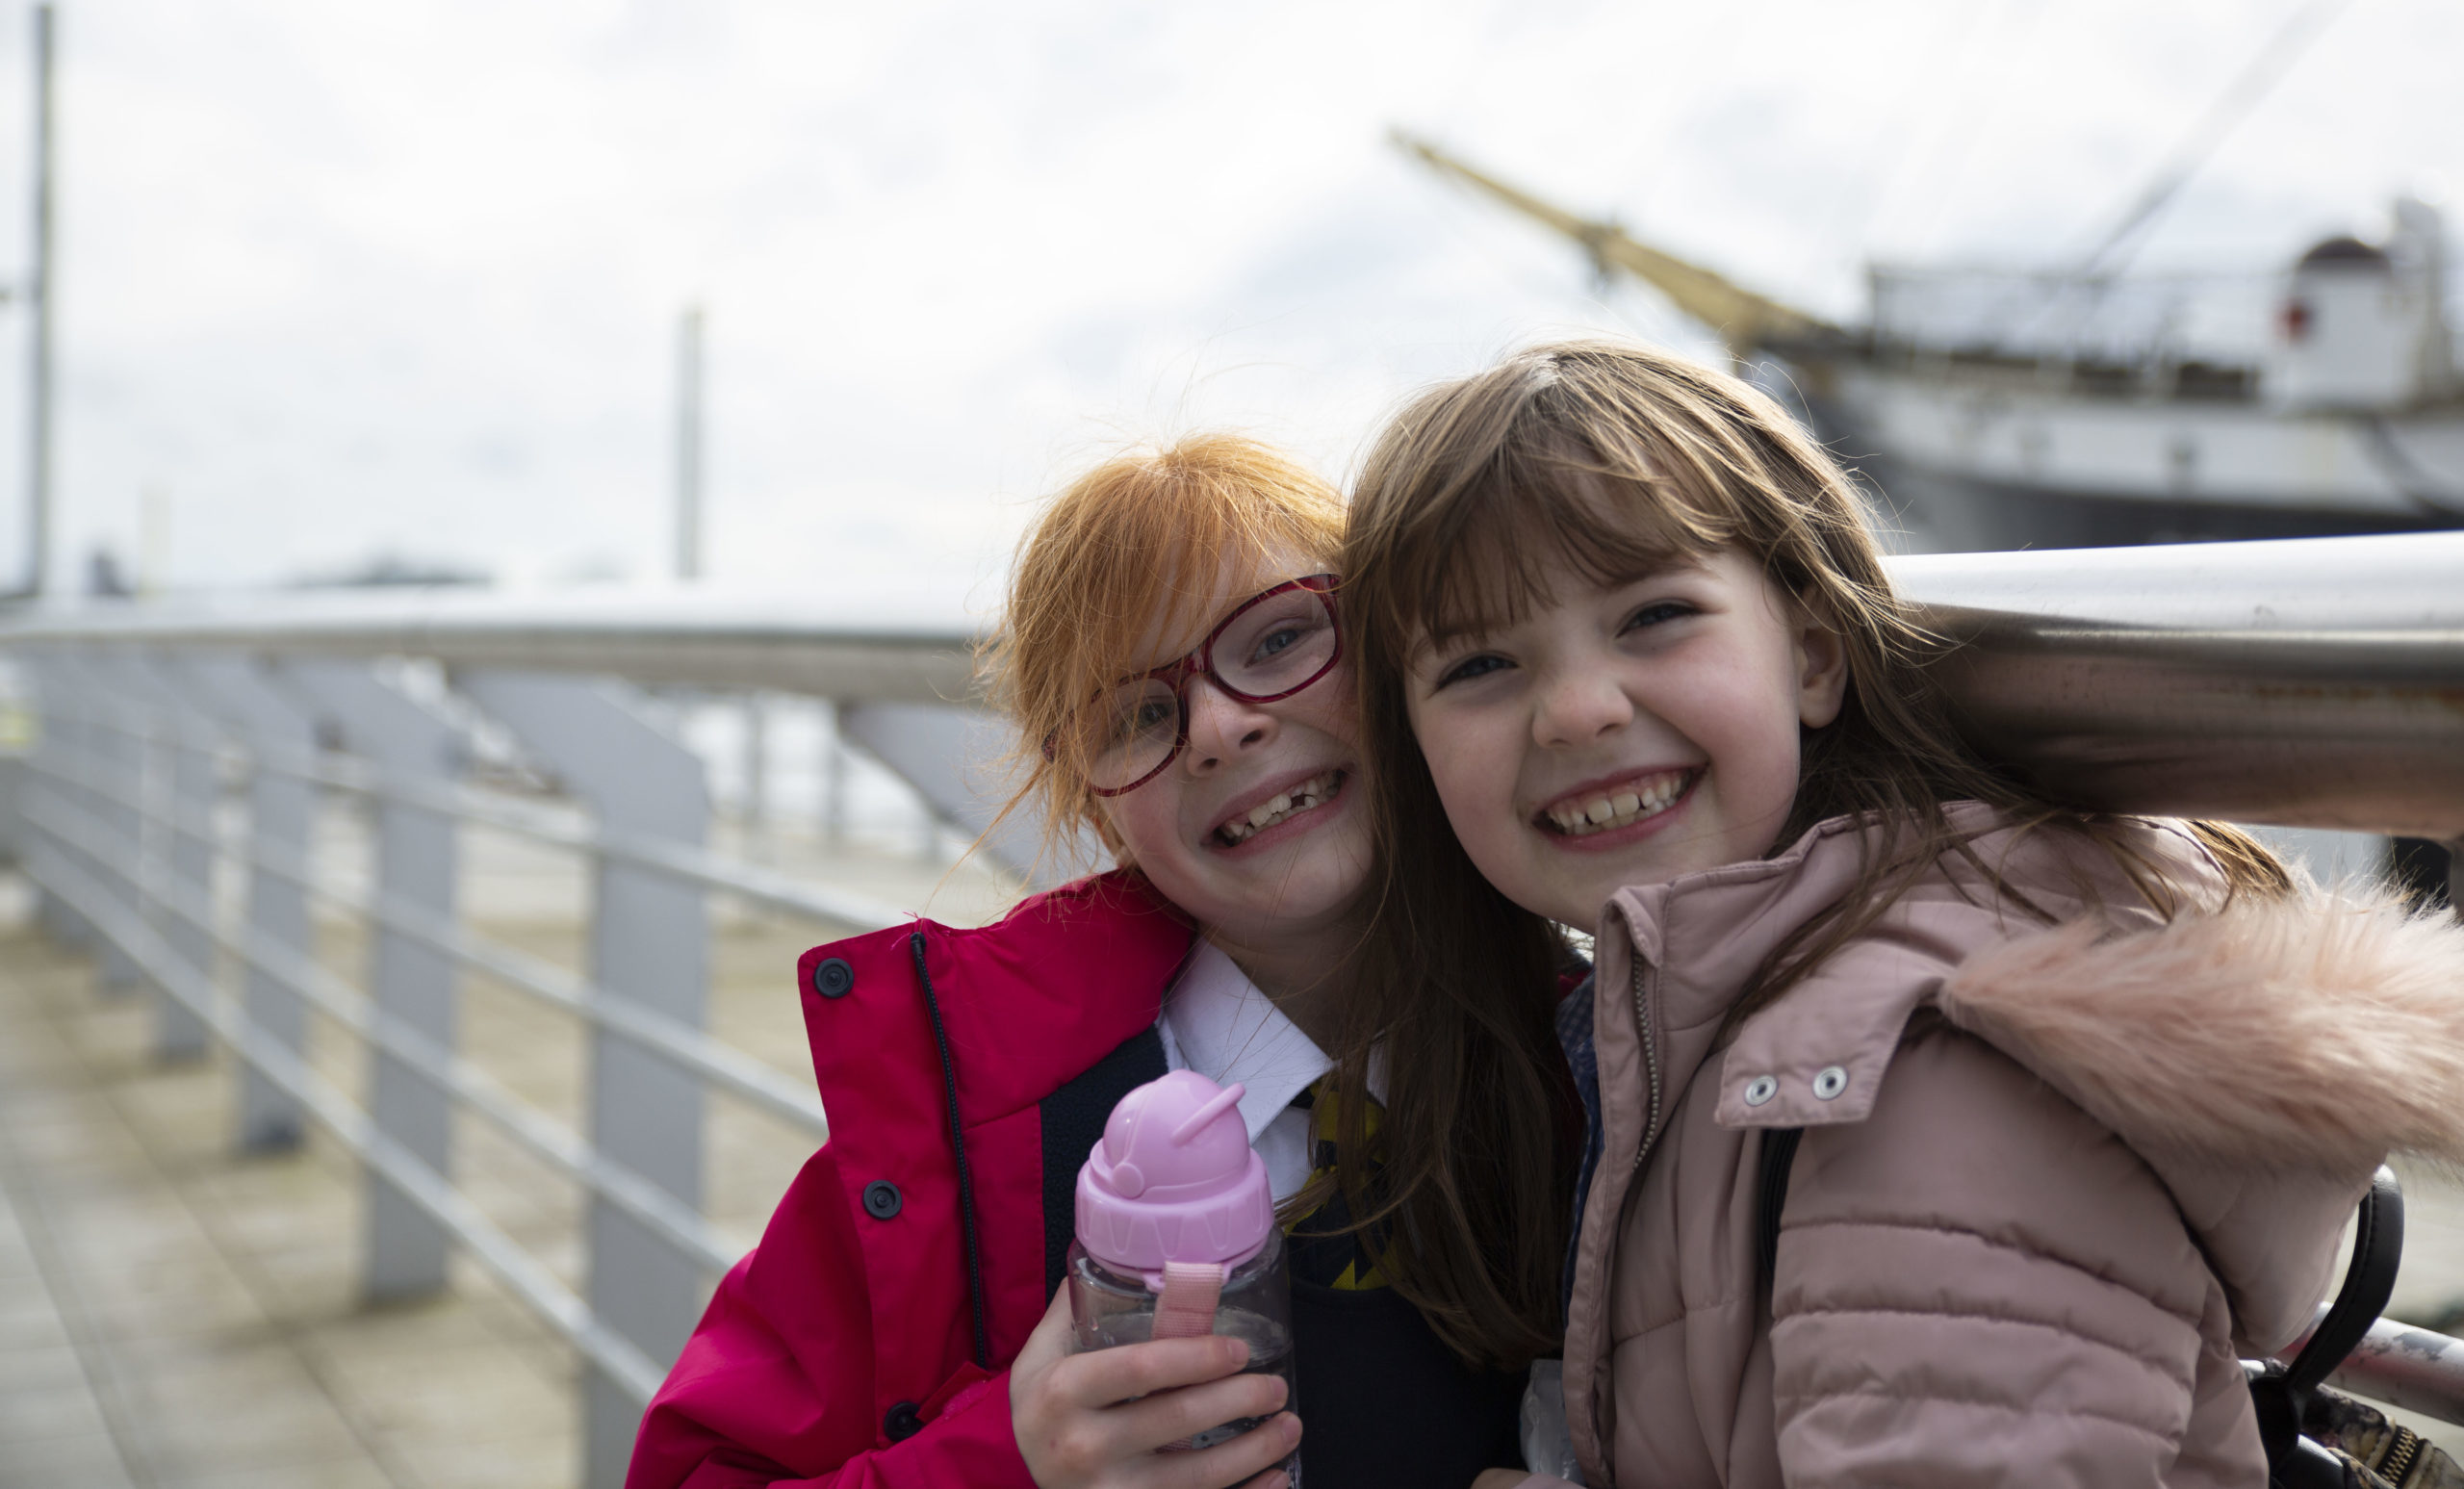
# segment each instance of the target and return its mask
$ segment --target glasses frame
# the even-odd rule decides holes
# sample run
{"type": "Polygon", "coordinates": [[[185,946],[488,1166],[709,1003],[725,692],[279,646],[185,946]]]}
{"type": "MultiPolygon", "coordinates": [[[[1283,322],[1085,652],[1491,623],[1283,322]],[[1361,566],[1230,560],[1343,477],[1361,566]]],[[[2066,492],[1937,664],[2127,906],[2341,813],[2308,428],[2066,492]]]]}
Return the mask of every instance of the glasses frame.
{"type": "MultiPolygon", "coordinates": [[[[1296,695],[1323,679],[1344,658],[1343,635],[1333,595],[1340,577],[1329,572],[1288,580],[1253,595],[1225,615],[1191,653],[1173,662],[1121,679],[1104,691],[1152,680],[1164,681],[1172,691],[1178,706],[1178,727],[1172,747],[1155,766],[1127,784],[1107,788],[1089,783],[1087,788],[1097,797],[1116,797],[1136,790],[1168,769],[1189,744],[1188,684],[1192,678],[1203,677],[1230,698],[1248,704],[1270,703],[1296,695]],[[1296,590],[1306,590],[1316,595],[1333,624],[1333,649],[1322,665],[1298,684],[1270,693],[1253,694],[1230,685],[1206,660],[1214,646],[1246,612],[1270,600],[1296,590]]],[[[1047,733],[1040,749],[1047,762],[1057,758],[1056,735],[1047,733]]]]}

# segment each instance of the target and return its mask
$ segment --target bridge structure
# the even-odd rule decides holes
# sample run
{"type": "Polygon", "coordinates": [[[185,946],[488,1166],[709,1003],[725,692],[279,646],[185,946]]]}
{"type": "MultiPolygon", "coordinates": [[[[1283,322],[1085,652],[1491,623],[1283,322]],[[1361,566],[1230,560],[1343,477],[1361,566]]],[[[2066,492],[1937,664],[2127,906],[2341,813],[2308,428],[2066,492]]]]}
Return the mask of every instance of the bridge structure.
{"type": "MultiPolygon", "coordinates": [[[[67,1222],[44,1164],[92,1139],[73,1120],[21,1124],[16,1114],[77,1108],[62,1071],[77,1058],[178,1073],[186,1103],[132,1140],[214,1168],[217,1244],[243,1251],[288,1223],[277,1183],[311,1149],[352,1203],[324,1213],[328,1322],[342,1334],[438,1327],[428,1302],[479,1294],[552,1391],[429,1410],[441,1458],[388,1446],[387,1411],[456,1385],[449,1353],[408,1383],[307,1348],[309,1385],[352,1401],[328,1460],[231,1459],[229,1482],[476,1482],[620,1483],[638,1413],[796,1164],[829,1134],[805,1061],[787,970],[800,941],[900,922],[938,887],[970,917],[1095,861],[1083,841],[1043,855],[1040,822],[999,815],[998,763],[1015,742],[976,695],[966,627],[854,625],[812,601],[686,592],[531,597],[449,592],[38,608],[0,620],[0,655],[14,673],[14,757],[0,768],[0,819],[39,933],[0,937],[0,997],[60,1036],[1,1059],[0,1294],[0,1388],[38,1373],[94,1457],[91,1477],[73,1466],[64,1416],[22,1423],[0,1409],[0,1463],[49,1464],[47,1482],[221,1482],[163,1438],[177,1390],[132,1387],[121,1339],[145,1307],[193,1321],[219,1305],[202,1294],[113,1271],[113,1227],[67,1222]],[[846,851],[786,852],[715,801],[708,759],[678,729],[677,691],[826,703],[836,733],[897,774],[977,855],[957,871],[846,851]],[[533,1449],[520,1470],[433,1468],[509,1412],[533,1449]],[[552,932],[510,912],[527,884],[552,884],[552,932]]],[[[1989,754],[2064,799],[2099,809],[2464,843],[2464,533],[1895,558],[1894,580],[1960,648],[1941,665],[1964,725],[1989,754]]],[[[2340,1377],[2358,1392],[2446,1423],[2464,1421],[2464,1349],[2430,1330],[2384,1322],[2340,1377]]],[[[2464,1206],[2431,1196],[2426,1216],[2452,1241],[2414,1313],[2464,1296],[2464,1206]]]]}

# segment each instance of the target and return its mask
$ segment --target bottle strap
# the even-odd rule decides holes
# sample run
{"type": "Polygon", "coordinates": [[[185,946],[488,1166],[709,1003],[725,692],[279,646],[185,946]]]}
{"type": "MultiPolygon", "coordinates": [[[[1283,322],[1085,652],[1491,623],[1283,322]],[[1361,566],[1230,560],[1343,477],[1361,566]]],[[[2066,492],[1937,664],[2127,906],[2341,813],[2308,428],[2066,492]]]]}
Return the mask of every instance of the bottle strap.
{"type": "Polygon", "coordinates": [[[1221,1264],[1167,1262],[1163,1269],[1165,1282],[1158,1300],[1152,1336],[1156,1339],[1201,1337],[1212,1332],[1226,1271],[1221,1264]]]}
{"type": "MultiPolygon", "coordinates": [[[[1167,1262],[1163,1269],[1164,1286],[1159,1296],[1151,1338],[1158,1340],[1211,1335],[1227,1270],[1221,1264],[1167,1262]]],[[[1192,1449],[1194,1441],[1185,1438],[1166,1446],[1166,1451],[1192,1449]]]]}

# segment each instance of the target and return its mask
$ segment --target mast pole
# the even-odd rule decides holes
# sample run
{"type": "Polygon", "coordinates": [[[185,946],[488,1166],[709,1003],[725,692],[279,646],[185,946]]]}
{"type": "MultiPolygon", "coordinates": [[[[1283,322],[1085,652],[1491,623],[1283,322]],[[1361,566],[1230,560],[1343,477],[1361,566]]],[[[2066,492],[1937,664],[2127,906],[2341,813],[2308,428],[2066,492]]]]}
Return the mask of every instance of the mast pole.
{"type": "Polygon", "coordinates": [[[678,580],[692,581],[701,578],[703,566],[702,519],[703,457],[703,308],[697,304],[686,308],[680,320],[677,352],[677,399],[675,440],[675,568],[678,580]]]}
{"type": "Polygon", "coordinates": [[[49,587],[51,548],[53,382],[52,329],[54,222],[53,203],[54,138],[54,7],[48,2],[34,7],[35,96],[34,192],[32,210],[33,254],[27,293],[31,307],[28,452],[29,551],[25,594],[38,600],[49,587]]]}

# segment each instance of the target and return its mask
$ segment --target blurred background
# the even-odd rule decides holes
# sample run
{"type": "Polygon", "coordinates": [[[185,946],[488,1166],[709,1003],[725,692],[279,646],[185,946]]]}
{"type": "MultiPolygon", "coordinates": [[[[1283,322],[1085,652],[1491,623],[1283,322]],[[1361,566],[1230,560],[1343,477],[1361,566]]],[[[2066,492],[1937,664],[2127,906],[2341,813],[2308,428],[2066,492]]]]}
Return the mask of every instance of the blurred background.
{"type": "MultiPolygon", "coordinates": [[[[1863,317],[1869,263],[2062,268],[2088,252],[2276,46],[2260,87],[2142,236],[2133,270],[2278,276],[2308,244],[2338,233],[2381,240],[2398,193],[2443,200],[2464,177],[2464,132],[2453,121],[2464,13],[2438,0],[2246,0],[1666,4],[817,5],[617,0],[399,7],[321,0],[78,0],[62,8],[58,69],[58,575],[82,588],[99,553],[127,587],[176,590],[350,578],[482,577],[507,586],[657,578],[670,572],[680,316],[704,308],[706,572],[724,581],[831,586],[980,611],[1030,501],[1114,440],[1227,423],[1291,443],[1339,473],[1399,395],[1536,336],[1598,327],[1716,353],[1719,345],[1646,286],[1598,278],[1569,243],[1440,179],[1388,143],[1396,126],[1762,293],[1844,322],[1863,317]]],[[[26,23],[0,11],[0,184],[27,159],[26,23]]],[[[22,356],[0,360],[0,450],[17,444],[22,356]]],[[[0,188],[0,244],[25,243],[24,191],[0,188]]],[[[0,573],[22,563],[20,524],[0,520],[0,573]]]]}

